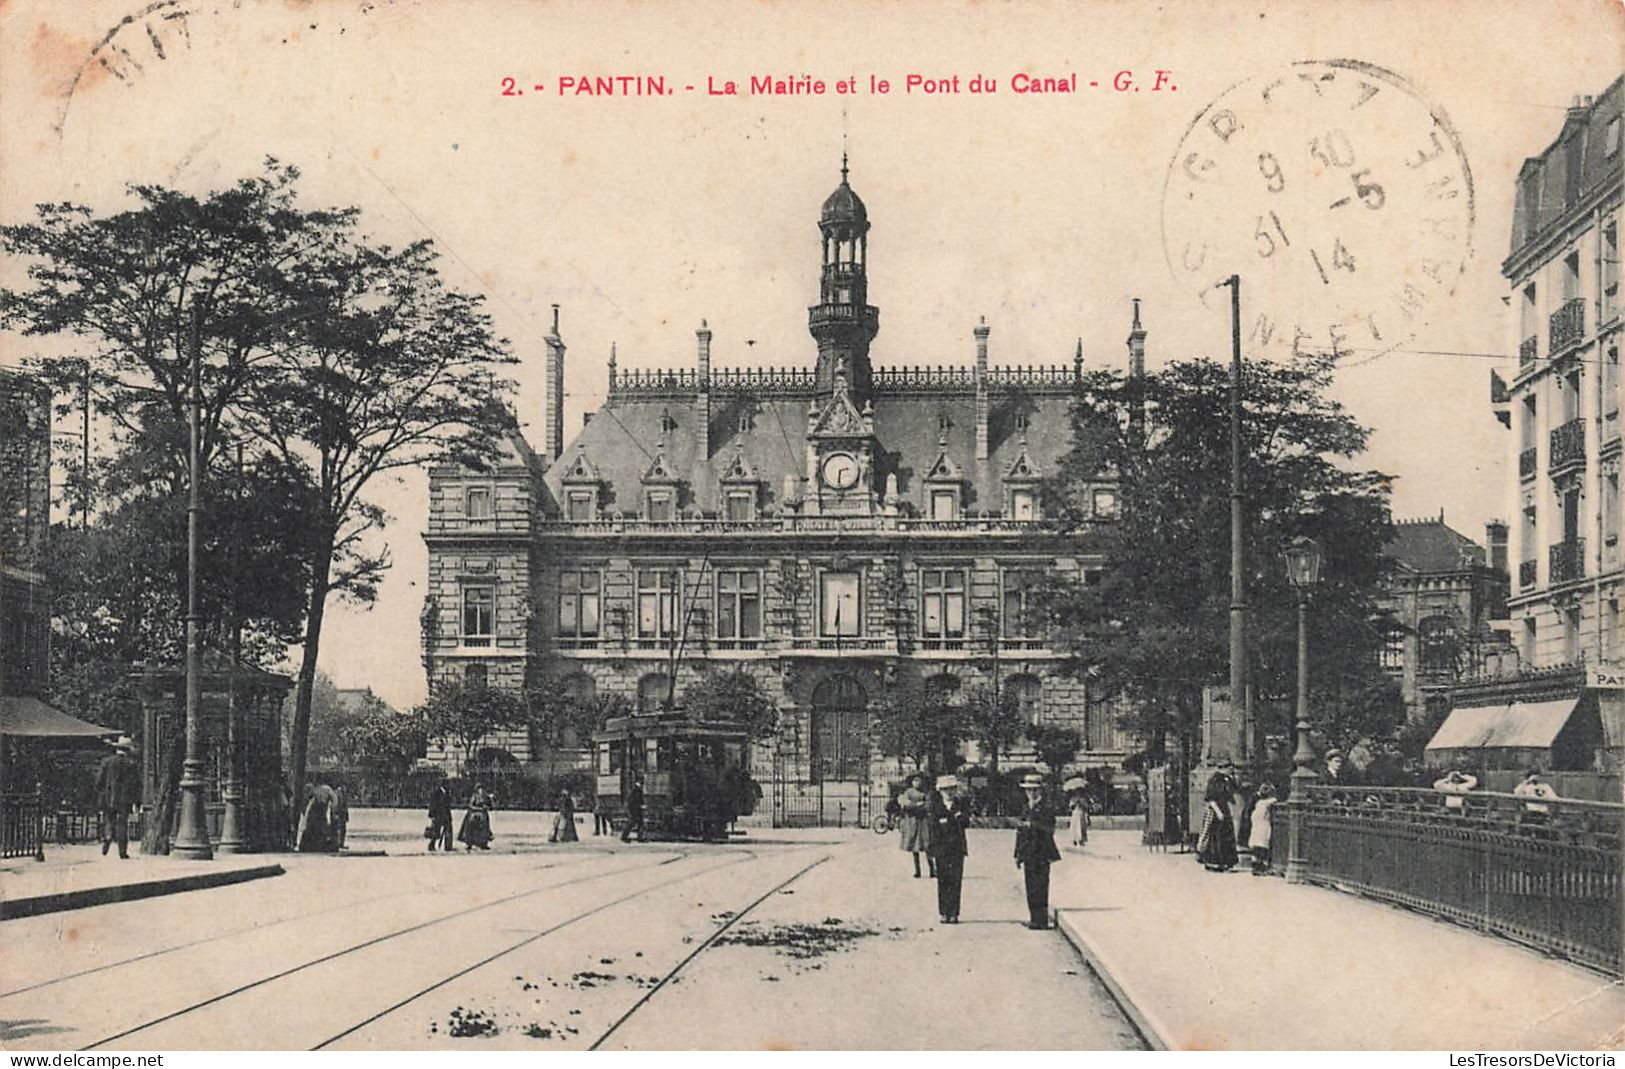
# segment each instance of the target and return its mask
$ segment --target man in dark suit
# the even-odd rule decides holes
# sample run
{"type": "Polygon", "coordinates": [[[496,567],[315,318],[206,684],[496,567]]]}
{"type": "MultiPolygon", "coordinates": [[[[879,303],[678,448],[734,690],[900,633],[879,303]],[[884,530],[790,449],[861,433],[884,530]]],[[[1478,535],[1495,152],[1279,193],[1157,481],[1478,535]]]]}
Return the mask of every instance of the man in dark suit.
{"type": "Polygon", "coordinates": [[[1026,894],[1030,918],[1026,927],[1037,930],[1049,927],[1049,881],[1051,864],[1061,856],[1054,842],[1055,810],[1044,797],[1042,778],[1035,773],[1024,776],[1021,785],[1026,796],[1026,810],[1018,827],[1014,853],[1016,866],[1024,870],[1026,894]]]}
{"type": "Polygon", "coordinates": [[[436,783],[430,792],[428,814],[430,822],[428,848],[432,853],[438,846],[444,852],[449,853],[453,850],[452,829],[452,811],[449,792],[443,783],[436,783]]]}
{"type": "Polygon", "coordinates": [[[940,921],[945,924],[957,924],[959,919],[962,883],[965,859],[968,853],[966,834],[970,821],[968,812],[958,797],[959,785],[957,777],[950,774],[938,778],[936,791],[931,798],[929,813],[931,824],[930,854],[936,863],[937,889],[940,921]]]}
{"type": "Polygon", "coordinates": [[[641,776],[635,776],[626,796],[625,803],[627,814],[627,820],[621,836],[623,842],[629,842],[635,828],[641,842],[644,832],[644,793],[641,776]]]}
{"type": "Polygon", "coordinates": [[[117,841],[119,858],[128,858],[128,814],[140,797],[139,771],[130,753],[132,742],[127,736],[121,736],[114,746],[113,752],[102,759],[98,770],[97,781],[98,806],[101,816],[102,853],[106,855],[112,843],[117,841]]]}

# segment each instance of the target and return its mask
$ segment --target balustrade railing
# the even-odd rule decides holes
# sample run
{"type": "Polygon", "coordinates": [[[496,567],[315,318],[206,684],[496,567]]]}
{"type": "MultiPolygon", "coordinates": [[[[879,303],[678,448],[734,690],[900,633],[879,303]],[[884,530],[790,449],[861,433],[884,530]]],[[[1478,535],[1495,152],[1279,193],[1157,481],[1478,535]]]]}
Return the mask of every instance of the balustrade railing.
{"type": "Polygon", "coordinates": [[[1565,302],[1549,319],[1549,353],[1553,357],[1575,344],[1584,336],[1584,298],[1574,298],[1565,302]]]}
{"type": "Polygon", "coordinates": [[[32,857],[40,861],[44,860],[43,848],[45,839],[43,817],[44,812],[43,793],[37,788],[34,792],[0,794],[0,858],[32,857]]]}
{"type": "Polygon", "coordinates": [[[939,520],[914,517],[879,515],[821,515],[815,516],[782,515],[774,517],[747,521],[729,520],[716,517],[700,517],[671,520],[648,520],[637,517],[584,521],[556,520],[538,521],[536,528],[545,533],[590,536],[628,535],[663,536],[678,534],[713,533],[843,532],[890,531],[952,535],[984,534],[990,532],[1029,532],[1043,527],[1043,521],[996,516],[966,517],[954,520],[939,520]]]}
{"type": "Polygon", "coordinates": [[[1584,540],[1577,538],[1572,540],[1552,544],[1549,548],[1548,584],[1555,584],[1584,577],[1584,540]]]}
{"type": "Polygon", "coordinates": [[[1534,799],[1485,791],[1449,796],[1435,790],[1392,788],[1341,788],[1311,787],[1301,815],[1300,843],[1307,881],[1355,892],[1512,939],[1615,975],[1621,974],[1621,830],[1625,807],[1609,803],[1534,799]],[[1446,798],[1459,799],[1459,806],[1446,806],[1446,798]]]}
{"type": "Polygon", "coordinates": [[[1583,418],[1576,418],[1567,421],[1550,431],[1548,464],[1550,470],[1555,471],[1574,464],[1583,464],[1585,460],[1585,422],[1583,418]]]}

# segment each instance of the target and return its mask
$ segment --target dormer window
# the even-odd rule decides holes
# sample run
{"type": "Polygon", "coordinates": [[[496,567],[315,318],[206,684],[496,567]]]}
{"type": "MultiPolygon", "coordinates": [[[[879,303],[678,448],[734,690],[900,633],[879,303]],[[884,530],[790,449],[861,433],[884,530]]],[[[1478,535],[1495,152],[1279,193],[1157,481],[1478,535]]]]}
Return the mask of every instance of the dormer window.
{"type": "Polygon", "coordinates": [[[645,519],[654,522],[669,522],[674,519],[675,511],[674,493],[668,489],[655,489],[647,492],[646,497],[645,519]]]}
{"type": "Polygon", "coordinates": [[[949,521],[957,519],[959,504],[957,491],[950,489],[933,489],[930,495],[930,512],[932,520],[941,521],[949,521]]]}
{"type": "Polygon", "coordinates": [[[595,494],[589,490],[570,490],[567,495],[567,518],[573,522],[586,522],[595,519],[595,494]]]}
{"type": "Polygon", "coordinates": [[[725,519],[730,522],[746,522],[754,519],[755,505],[755,494],[748,490],[731,490],[726,494],[725,505],[725,519]]]}
{"type": "Polygon", "coordinates": [[[465,490],[465,517],[470,522],[490,521],[494,519],[494,492],[491,486],[471,486],[465,490]]]}
{"type": "Polygon", "coordinates": [[[1011,493],[1011,518],[1020,521],[1031,521],[1037,519],[1036,494],[1030,489],[1013,489],[1011,493]]]}
{"type": "Polygon", "coordinates": [[[1110,518],[1115,517],[1117,510],[1117,501],[1115,491],[1107,489],[1096,489],[1093,493],[1093,507],[1094,515],[1099,518],[1110,518]]]}

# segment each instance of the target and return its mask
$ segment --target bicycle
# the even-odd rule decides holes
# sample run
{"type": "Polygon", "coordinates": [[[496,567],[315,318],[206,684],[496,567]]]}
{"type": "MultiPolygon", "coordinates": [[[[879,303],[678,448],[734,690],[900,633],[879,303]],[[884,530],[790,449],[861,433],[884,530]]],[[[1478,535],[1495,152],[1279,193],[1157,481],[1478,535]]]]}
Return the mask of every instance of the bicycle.
{"type": "Polygon", "coordinates": [[[883,813],[875,817],[871,825],[873,831],[878,835],[884,835],[896,829],[898,825],[899,815],[887,812],[883,813]]]}

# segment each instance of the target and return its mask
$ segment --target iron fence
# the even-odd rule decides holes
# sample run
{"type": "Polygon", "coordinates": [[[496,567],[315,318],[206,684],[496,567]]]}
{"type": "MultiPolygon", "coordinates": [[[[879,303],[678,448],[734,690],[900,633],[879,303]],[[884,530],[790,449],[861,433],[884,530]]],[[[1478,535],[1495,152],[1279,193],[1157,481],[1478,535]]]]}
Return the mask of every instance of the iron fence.
{"type": "Polygon", "coordinates": [[[44,861],[43,792],[38,788],[32,793],[11,793],[0,795],[0,859],[31,857],[44,861]]]}
{"type": "MultiPolygon", "coordinates": [[[[1621,972],[1621,830],[1625,807],[1614,804],[1565,800],[1540,800],[1486,791],[1448,796],[1434,790],[1397,788],[1337,788],[1312,787],[1303,809],[1302,848],[1308,881],[1373,897],[1507,938],[1618,976],[1621,972]]],[[[1278,807],[1277,841],[1285,846],[1287,806],[1278,807]]]]}

